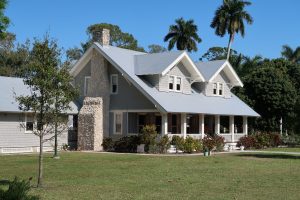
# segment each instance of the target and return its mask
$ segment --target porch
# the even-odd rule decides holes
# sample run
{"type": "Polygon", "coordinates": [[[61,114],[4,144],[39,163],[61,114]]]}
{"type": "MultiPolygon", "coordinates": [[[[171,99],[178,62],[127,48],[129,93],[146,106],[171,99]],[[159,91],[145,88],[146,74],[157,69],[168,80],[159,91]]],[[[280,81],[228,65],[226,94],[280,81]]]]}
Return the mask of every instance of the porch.
{"type": "Polygon", "coordinates": [[[140,133],[143,126],[153,124],[157,127],[157,132],[162,135],[167,135],[171,137],[174,135],[178,135],[184,138],[188,136],[198,139],[202,139],[207,135],[212,135],[217,134],[225,138],[225,142],[237,142],[239,138],[248,134],[247,116],[236,116],[214,115],[197,114],[181,113],[172,113],[164,114],[157,112],[127,112],[127,124],[126,122],[127,131],[126,131],[128,135],[132,135],[140,133]]]}

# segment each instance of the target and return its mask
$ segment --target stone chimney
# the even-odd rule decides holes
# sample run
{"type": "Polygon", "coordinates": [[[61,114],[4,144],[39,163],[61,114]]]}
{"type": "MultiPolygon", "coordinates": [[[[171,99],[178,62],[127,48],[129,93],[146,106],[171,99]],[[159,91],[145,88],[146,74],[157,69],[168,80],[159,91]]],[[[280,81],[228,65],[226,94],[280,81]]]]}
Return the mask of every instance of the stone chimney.
{"type": "Polygon", "coordinates": [[[110,31],[109,29],[105,29],[105,28],[101,31],[94,31],[92,35],[92,39],[94,42],[98,42],[103,46],[108,46],[110,43],[110,31]]]}

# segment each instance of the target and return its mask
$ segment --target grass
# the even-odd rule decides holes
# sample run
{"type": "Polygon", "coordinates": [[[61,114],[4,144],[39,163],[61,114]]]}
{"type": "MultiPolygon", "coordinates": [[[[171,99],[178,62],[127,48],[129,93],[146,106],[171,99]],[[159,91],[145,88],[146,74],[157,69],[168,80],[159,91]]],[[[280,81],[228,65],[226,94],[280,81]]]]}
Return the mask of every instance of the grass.
{"type": "MultiPolygon", "coordinates": [[[[300,156],[294,155],[251,153],[213,155],[212,157],[195,156],[168,157],[164,156],[146,156],[130,154],[102,154],[73,152],[61,154],[61,160],[52,159],[48,153],[45,158],[45,175],[44,188],[40,189],[34,188],[31,192],[39,195],[44,199],[168,199],[212,199],[216,200],[233,199],[251,200],[256,199],[300,199],[300,156]]],[[[36,177],[37,169],[37,155],[32,155],[0,156],[0,179],[12,179],[15,175],[23,178],[36,177]]]]}
{"type": "Polygon", "coordinates": [[[292,148],[294,147],[288,147],[284,148],[283,147],[279,148],[273,148],[263,149],[263,151],[270,151],[274,152],[272,151],[285,152],[299,152],[300,154],[300,148],[298,147],[292,148]]]}

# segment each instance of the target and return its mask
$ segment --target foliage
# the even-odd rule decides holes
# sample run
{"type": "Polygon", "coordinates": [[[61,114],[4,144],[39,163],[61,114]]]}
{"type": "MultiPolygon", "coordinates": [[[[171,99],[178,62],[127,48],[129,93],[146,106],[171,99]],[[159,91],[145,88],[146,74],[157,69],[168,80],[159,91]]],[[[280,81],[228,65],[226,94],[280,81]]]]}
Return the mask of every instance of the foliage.
{"type": "Polygon", "coordinates": [[[61,52],[55,40],[50,40],[47,35],[43,40],[35,40],[33,47],[30,53],[28,66],[24,70],[24,77],[23,81],[26,86],[27,84],[30,90],[30,95],[23,95],[16,97],[16,98],[19,103],[20,110],[25,111],[31,111],[36,118],[37,122],[34,126],[33,134],[39,137],[40,144],[39,163],[38,187],[42,186],[43,168],[43,143],[49,140],[53,139],[53,135],[56,130],[63,130],[67,129],[66,118],[61,114],[69,109],[69,102],[72,101],[76,93],[72,86],[70,85],[71,77],[68,72],[68,68],[66,66],[59,69],[60,63],[60,52],[61,52]]]}
{"type": "Polygon", "coordinates": [[[178,153],[178,150],[184,150],[184,138],[183,138],[179,136],[175,135],[172,137],[171,144],[175,146],[176,150],[176,153],[178,153]]]}
{"type": "Polygon", "coordinates": [[[223,151],[224,149],[225,142],[225,138],[221,136],[217,135],[214,135],[213,140],[214,138],[216,149],[216,151],[223,151]]]}
{"type": "Polygon", "coordinates": [[[0,188],[0,199],[3,200],[36,200],[40,199],[38,196],[32,195],[29,194],[30,190],[30,181],[24,180],[20,180],[19,178],[15,177],[14,180],[9,182],[8,185],[8,190],[5,191],[0,188]]]}
{"type": "Polygon", "coordinates": [[[300,146],[300,135],[292,134],[291,135],[287,135],[282,137],[282,143],[285,145],[287,145],[291,147],[300,146]]]}
{"type": "Polygon", "coordinates": [[[159,148],[159,153],[166,153],[167,151],[170,147],[170,141],[168,136],[166,135],[165,135],[161,137],[157,143],[157,145],[159,148]]]}
{"type": "Polygon", "coordinates": [[[249,99],[251,99],[250,103],[253,107],[262,117],[257,120],[256,125],[257,128],[264,131],[278,131],[280,118],[282,117],[284,121],[293,115],[295,109],[297,98],[297,92],[287,72],[288,67],[289,63],[283,60],[272,60],[271,61],[265,60],[259,68],[255,69],[252,73],[245,77],[244,83],[244,87],[245,93],[249,99]]]}
{"type": "MultiPolygon", "coordinates": [[[[210,61],[217,60],[222,60],[226,59],[226,57],[228,49],[226,47],[222,47],[214,46],[216,47],[212,47],[208,49],[206,53],[204,53],[200,59],[201,61],[204,60],[210,61]]],[[[232,55],[237,55],[237,51],[233,50],[231,52],[232,55]]]]}
{"type": "Polygon", "coordinates": [[[135,153],[137,149],[137,146],[140,142],[140,138],[137,136],[125,136],[114,142],[114,147],[113,147],[116,152],[126,152],[135,153]]]}
{"type": "Polygon", "coordinates": [[[203,145],[204,152],[205,151],[212,151],[216,146],[214,138],[210,136],[206,136],[202,139],[203,145]]]}
{"type": "Polygon", "coordinates": [[[167,51],[168,50],[164,47],[156,44],[152,44],[148,46],[148,50],[149,48],[148,52],[151,53],[159,53],[167,51]]]}
{"type": "Polygon", "coordinates": [[[146,125],[142,128],[140,138],[141,136],[141,144],[145,144],[145,150],[147,153],[149,149],[149,145],[153,145],[155,144],[155,140],[158,135],[158,134],[156,130],[156,126],[154,125],[146,125]]]}
{"type": "Polygon", "coordinates": [[[256,134],[244,136],[240,138],[237,144],[237,146],[244,146],[246,150],[247,149],[254,149],[252,148],[260,149],[270,147],[275,147],[279,146],[282,142],[281,137],[278,133],[264,132],[257,132],[256,134]]]}
{"type": "Polygon", "coordinates": [[[114,146],[114,142],[113,142],[112,138],[107,137],[109,138],[104,138],[102,144],[104,150],[107,151],[113,151],[114,146]]]}
{"type": "Polygon", "coordinates": [[[202,141],[197,139],[195,139],[193,138],[189,136],[185,139],[184,144],[183,151],[187,153],[200,152],[202,149],[202,141]]]}
{"type": "Polygon", "coordinates": [[[298,47],[294,50],[289,46],[287,45],[283,45],[281,54],[282,54],[283,57],[288,60],[294,63],[300,63],[300,47],[298,47]]]}
{"type": "Polygon", "coordinates": [[[252,24],[253,20],[251,16],[245,9],[246,6],[251,5],[251,3],[247,1],[239,0],[224,0],[222,5],[215,11],[215,15],[212,21],[210,26],[215,29],[215,34],[222,37],[227,33],[229,34],[228,51],[227,56],[227,60],[229,59],[230,51],[230,46],[234,39],[234,35],[240,33],[243,38],[245,34],[245,28],[244,21],[248,23],[248,24],[252,24]]]}
{"type": "Polygon", "coordinates": [[[8,26],[10,22],[9,18],[8,17],[4,15],[4,11],[6,8],[7,4],[7,0],[0,0],[0,40],[5,38],[6,36],[6,32],[5,32],[8,27],[8,26]]]}
{"type": "Polygon", "coordinates": [[[201,38],[198,36],[197,31],[198,29],[193,20],[188,20],[186,21],[182,18],[180,18],[175,20],[176,24],[169,27],[169,31],[168,33],[164,38],[165,42],[169,41],[168,50],[174,49],[175,43],[176,45],[177,50],[186,50],[189,52],[193,51],[197,51],[197,43],[201,43],[201,38]]]}
{"type": "Polygon", "coordinates": [[[80,59],[84,52],[83,51],[83,50],[77,47],[73,47],[73,48],[68,49],[66,52],[67,61],[71,63],[80,59]]]}

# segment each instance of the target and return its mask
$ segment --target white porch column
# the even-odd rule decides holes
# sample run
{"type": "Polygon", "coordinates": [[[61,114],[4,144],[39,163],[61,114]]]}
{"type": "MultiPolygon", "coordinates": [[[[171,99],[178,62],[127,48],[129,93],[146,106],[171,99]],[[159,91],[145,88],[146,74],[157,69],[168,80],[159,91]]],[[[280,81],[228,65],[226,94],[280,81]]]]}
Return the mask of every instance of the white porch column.
{"type": "Polygon", "coordinates": [[[216,134],[220,134],[220,116],[219,115],[215,115],[215,132],[216,134]]]}
{"type": "Polygon", "coordinates": [[[234,142],[234,116],[230,116],[229,121],[229,131],[231,134],[231,142],[234,142]]]}
{"type": "Polygon", "coordinates": [[[199,130],[201,134],[201,137],[203,140],[204,136],[204,114],[199,114],[199,130]]]}
{"type": "Polygon", "coordinates": [[[243,133],[247,135],[248,135],[248,123],[247,116],[243,116],[243,133]]]}
{"type": "Polygon", "coordinates": [[[168,115],[167,113],[163,113],[162,115],[161,113],[162,119],[161,123],[163,124],[161,124],[162,130],[161,135],[163,136],[168,134],[168,115]]]}
{"type": "Polygon", "coordinates": [[[186,138],[186,130],[187,132],[186,126],[187,128],[186,119],[186,113],[181,113],[181,133],[184,139],[186,138]]]}

